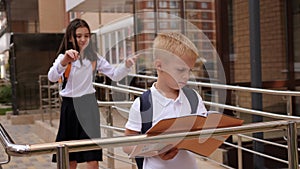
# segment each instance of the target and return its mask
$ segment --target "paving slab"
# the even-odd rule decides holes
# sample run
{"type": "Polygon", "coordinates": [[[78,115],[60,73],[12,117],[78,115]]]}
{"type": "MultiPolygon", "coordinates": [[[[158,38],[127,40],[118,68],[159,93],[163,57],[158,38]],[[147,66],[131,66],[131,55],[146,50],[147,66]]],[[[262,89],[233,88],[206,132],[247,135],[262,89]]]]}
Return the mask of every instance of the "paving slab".
{"type": "MultiPolygon", "coordinates": [[[[44,121],[36,120],[35,123],[30,123],[28,124],[24,123],[12,124],[10,119],[5,116],[0,116],[0,122],[14,142],[17,144],[27,144],[31,145],[33,144],[42,143],[53,142],[58,125],[58,119],[53,119],[51,127],[49,121],[44,121]],[[48,137],[45,139],[45,135],[48,137]]],[[[38,155],[22,157],[17,157],[13,156],[8,164],[1,165],[2,169],[57,169],[56,163],[52,163],[51,160],[52,154],[45,154],[43,155],[38,155]]],[[[132,162],[122,150],[119,146],[113,150],[119,160],[114,162],[114,169],[132,169],[132,162]]],[[[199,158],[198,163],[199,169],[224,169],[220,165],[213,163],[202,158],[199,158]]],[[[121,127],[124,123],[123,119],[116,114],[113,117],[118,119],[114,121],[117,126],[121,127]]],[[[3,148],[1,145],[0,152],[0,161],[6,161],[7,157],[3,148]]],[[[99,163],[101,168],[108,168],[108,160],[106,156],[104,156],[104,161],[99,163]]],[[[79,164],[77,169],[85,169],[85,164],[79,164]]],[[[107,154],[108,149],[104,149],[104,154],[107,154]]],[[[100,122],[105,123],[104,116],[100,122]]]]}

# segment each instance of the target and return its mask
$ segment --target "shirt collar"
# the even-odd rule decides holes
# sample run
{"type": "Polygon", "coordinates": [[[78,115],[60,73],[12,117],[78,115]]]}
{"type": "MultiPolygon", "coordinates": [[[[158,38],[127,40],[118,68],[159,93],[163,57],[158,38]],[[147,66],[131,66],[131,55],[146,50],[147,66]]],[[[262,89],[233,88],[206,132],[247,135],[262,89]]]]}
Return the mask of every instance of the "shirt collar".
{"type": "Polygon", "coordinates": [[[155,86],[156,82],[155,82],[150,89],[153,96],[155,96],[155,99],[157,99],[157,102],[163,106],[166,106],[173,101],[173,102],[177,102],[181,103],[183,102],[183,98],[182,96],[183,92],[180,88],[179,95],[175,100],[167,98],[160,93],[156,88],[155,86]]]}

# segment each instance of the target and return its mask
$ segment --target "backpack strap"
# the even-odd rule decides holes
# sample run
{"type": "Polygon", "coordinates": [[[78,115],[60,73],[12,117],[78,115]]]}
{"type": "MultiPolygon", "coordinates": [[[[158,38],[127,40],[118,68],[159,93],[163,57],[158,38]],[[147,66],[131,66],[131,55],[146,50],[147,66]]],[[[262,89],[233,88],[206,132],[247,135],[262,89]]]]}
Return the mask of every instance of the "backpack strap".
{"type": "MultiPolygon", "coordinates": [[[[140,110],[142,123],[141,134],[145,134],[152,126],[153,113],[152,98],[151,90],[150,89],[146,91],[140,96],[140,110]]],[[[142,169],[143,168],[143,164],[144,158],[142,157],[136,157],[135,159],[138,169],[142,169]]]]}
{"type": "Polygon", "coordinates": [[[60,77],[59,82],[61,85],[61,89],[64,89],[66,85],[68,79],[71,69],[71,63],[68,63],[67,67],[63,75],[63,77],[60,77]]]}
{"type": "MultiPolygon", "coordinates": [[[[145,134],[152,126],[153,114],[152,97],[151,90],[149,89],[140,96],[140,110],[142,123],[141,134],[145,134]]],[[[187,87],[183,87],[182,89],[188,100],[190,104],[191,110],[191,114],[196,114],[199,100],[198,97],[196,93],[193,89],[187,87]]],[[[138,169],[142,169],[143,168],[143,164],[144,158],[142,157],[137,157],[135,158],[137,165],[138,169]]]]}
{"type": "Polygon", "coordinates": [[[65,71],[64,76],[66,79],[68,78],[71,70],[71,63],[68,63],[67,67],[65,71]]]}
{"type": "Polygon", "coordinates": [[[148,131],[147,130],[151,128],[152,126],[153,113],[152,98],[151,90],[149,89],[140,96],[140,110],[142,122],[142,126],[141,133],[144,134],[148,131]]]}
{"type": "Polygon", "coordinates": [[[196,114],[198,106],[198,104],[199,100],[197,95],[195,91],[191,88],[189,88],[185,86],[185,87],[182,88],[182,89],[188,100],[190,104],[191,110],[191,114],[196,114]]]}

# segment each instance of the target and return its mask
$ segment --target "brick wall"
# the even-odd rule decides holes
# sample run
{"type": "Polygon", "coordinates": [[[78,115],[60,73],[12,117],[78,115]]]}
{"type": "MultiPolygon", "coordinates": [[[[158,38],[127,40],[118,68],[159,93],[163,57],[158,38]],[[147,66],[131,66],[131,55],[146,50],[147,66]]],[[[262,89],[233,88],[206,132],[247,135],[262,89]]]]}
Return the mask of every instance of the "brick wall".
{"type": "MultiPolygon", "coordinates": [[[[261,49],[262,71],[262,77],[263,81],[269,81],[282,79],[286,79],[286,74],[282,71],[286,69],[286,62],[285,39],[284,28],[285,24],[283,18],[283,14],[284,14],[282,1],[278,0],[263,0],[260,5],[261,11],[260,15],[261,17],[261,49]]],[[[234,76],[235,82],[247,82],[251,81],[250,76],[251,71],[250,60],[249,31],[249,22],[248,5],[248,1],[240,0],[235,0],[233,6],[234,13],[233,16],[233,34],[235,59],[234,66],[235,67],[234,76]]]]}
{"type": "MultiPolygon", "coordinates": [[[[283,73],[286,68],[286,58],[284,26],[285,26],[284,19],[284,11],[283,1],[279,0],[265,0],[260,2],[260,12],[261,46],[262,80],[267,81],[285,80],[287,74],[283,73]]],[[[233,65],[234,69],[233,78],[235,82],[251,82],[251,76],[250,54],[249,33],[249,18],[248,1],[240,0],[233,0],[233,30],[234,52],[235,56],[233,65]]],[[[281,97],[276,97],[269,95],[263,95],[263,107],[267,107],[281,103],[284,101],[281,97]]],[[[239,97],[238,104],[242,107],[251,107],[251,94],[247,93],[238,93],[239,97]]]]}

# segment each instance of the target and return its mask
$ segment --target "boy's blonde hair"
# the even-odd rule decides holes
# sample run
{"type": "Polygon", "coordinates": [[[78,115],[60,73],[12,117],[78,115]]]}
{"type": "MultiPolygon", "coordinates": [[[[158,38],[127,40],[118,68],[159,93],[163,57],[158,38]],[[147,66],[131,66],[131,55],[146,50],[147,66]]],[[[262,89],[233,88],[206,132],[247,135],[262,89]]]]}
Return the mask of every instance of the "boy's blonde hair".
{"type": "Polygon", "coordinates": [[[158,51],[162,51],[169,52],[178,56],[181,57],[184,55],[190,56],[192,60],[193,59],[197,59],[198,55],[198,51],[194,43],[188,38],[182,34],[177,32],[171,32],[167,33],[159,33],[157,36],[154,40],[153,46],[154,50],[154,57],[156,58],[160,56],[160,52],[158,51]]]}

